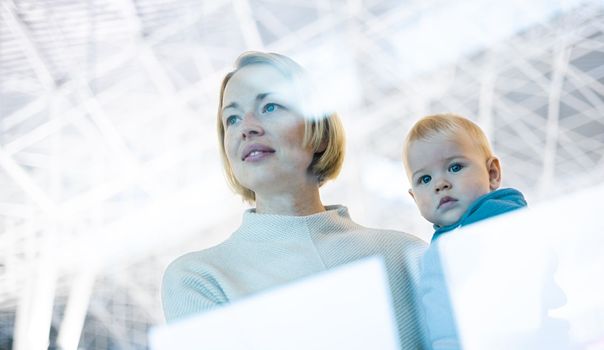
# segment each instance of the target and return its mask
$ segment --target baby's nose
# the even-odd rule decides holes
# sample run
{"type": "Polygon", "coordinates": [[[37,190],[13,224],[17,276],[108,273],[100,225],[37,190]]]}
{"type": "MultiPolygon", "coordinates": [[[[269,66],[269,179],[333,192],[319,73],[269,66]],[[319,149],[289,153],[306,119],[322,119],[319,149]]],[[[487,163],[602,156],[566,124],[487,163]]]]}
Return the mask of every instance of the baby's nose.
{"type": "Polygon", "coordinates": [[[451,188],[451,184],[447,181],[443,179],[439,181],[438,181],[435,188],[436,192],[439,192],[443,190],[449,189],[451,188]]]}

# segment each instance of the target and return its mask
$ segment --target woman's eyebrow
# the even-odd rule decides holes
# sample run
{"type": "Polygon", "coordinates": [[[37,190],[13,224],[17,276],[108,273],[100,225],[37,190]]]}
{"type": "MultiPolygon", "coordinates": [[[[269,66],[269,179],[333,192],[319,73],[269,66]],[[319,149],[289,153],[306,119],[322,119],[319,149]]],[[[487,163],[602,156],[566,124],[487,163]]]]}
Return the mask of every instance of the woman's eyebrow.
{"type": "Polygon", "coordinates": [[[234,102],[230,103],[222,108],[223,111],[229,108],[239,108],[239,104],[237,102],[234,102]]]}
{"type": "MultiPolygon", "coordinates": [[[[237,109],[241,107],[240,106],[237,102],[231,102],[223,107],[222,109],[223,111],[229,108],[233,108],[237,109]]],[[[264,99],[268,96],[273,94],[275,94],[271,92],[267,92],[265,93],[261,93],[257,95],[255,99],[256,101],[260,101],[264,99]]]]}

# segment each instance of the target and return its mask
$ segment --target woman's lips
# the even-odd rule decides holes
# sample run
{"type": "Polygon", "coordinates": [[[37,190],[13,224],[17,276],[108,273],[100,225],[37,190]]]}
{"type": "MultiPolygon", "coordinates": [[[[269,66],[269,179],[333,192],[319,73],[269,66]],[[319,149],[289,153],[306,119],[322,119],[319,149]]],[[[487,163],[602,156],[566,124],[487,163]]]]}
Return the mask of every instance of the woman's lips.
{"type": "Polygon", "coordinates": [[[275,152],[275,150],[265,145],[259,144],[253,144],[245,147],[242,153],[243,153],[242,161],[255,161],[263,159],[269,155],[275,152]]]}

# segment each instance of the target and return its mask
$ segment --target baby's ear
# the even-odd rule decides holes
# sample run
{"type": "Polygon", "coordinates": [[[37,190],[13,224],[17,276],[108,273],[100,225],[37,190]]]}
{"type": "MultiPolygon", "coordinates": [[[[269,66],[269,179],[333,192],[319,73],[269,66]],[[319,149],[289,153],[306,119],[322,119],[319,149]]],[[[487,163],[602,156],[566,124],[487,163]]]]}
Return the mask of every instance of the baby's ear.
{"type": "Polygon", "coordinates": [[[489,176],[489,182],[491,190],[495,190],[500,187],[501,181],[501,171],[500,164],[498,158],[493,156],[488,159],[486,164],[489,176]]]}

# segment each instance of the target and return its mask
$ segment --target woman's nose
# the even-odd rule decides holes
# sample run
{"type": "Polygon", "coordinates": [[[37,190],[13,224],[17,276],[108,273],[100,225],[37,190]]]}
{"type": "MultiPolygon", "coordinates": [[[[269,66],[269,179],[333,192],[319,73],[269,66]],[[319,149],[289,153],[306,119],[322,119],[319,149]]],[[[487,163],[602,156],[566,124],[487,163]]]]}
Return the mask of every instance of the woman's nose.
{"type": "Polygon", "coordinates": [[[259,121],[256,117],[255,113],[249,112],[244,115],[243,121],[243,125],[241,130],[243,139],[246,139],[253,136],[259,136],[264,134],[264,129],[259,121]]]}

